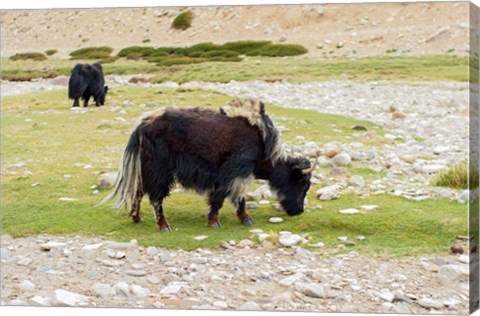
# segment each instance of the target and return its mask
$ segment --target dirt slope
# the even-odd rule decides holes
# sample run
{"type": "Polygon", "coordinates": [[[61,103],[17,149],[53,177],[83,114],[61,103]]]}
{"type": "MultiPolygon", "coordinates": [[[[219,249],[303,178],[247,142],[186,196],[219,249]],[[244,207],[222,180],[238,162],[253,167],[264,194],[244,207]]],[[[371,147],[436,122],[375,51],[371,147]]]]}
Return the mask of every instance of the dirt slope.
{"type": "Polygon", "coordinates": [[[308,5],[194,7],[189,9],[194,12],[193,26],[185,31],[176,31],[170,28],[173,19],[186,8],[158,7],[154,8],[51,10],[17,10],[3,11],[1,15],[1,56],[6,57],[18,52],[37,51],[43,52],[48,49],[59,49],[58,57],[66,57],[70,51],[81,47],[107,45],[117,50],[132,45],[142,45],[142,40],[151,40],[145,45],[160,46],[172,45],[181,46],[208,41],[219,43],[236,40],[270,40],[274,42],[297,43],[308,47],[310,56],[362,56],[392,54],[422,55],[427,54],[442,54],[448,51],[463,55],[468,49],[468,2],[435,3],[346,4],[308,5]]]}

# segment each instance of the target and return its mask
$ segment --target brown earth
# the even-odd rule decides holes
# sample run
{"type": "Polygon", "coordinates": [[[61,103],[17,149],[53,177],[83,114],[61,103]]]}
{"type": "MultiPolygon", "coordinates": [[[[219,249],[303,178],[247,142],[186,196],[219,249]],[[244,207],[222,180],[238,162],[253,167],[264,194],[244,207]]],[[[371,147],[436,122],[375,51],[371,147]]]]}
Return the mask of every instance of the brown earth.
{"type": "Polygon", "coordinates": [[[184,31],[173,30],[170,26],[175,17],[186,8],[174,7],[87,9],[17,10],[2,11],[1,16],[1,56],[6,57],[19,52],[43,52],[49,49],[58,49],[57,57],[67,57],[70,51],[83,47],[108,45],[118,50],[133,45],[166,46],[184,46],[202,42],[222,43],[239,40],[269,40],[279,42],[301,44],[308,48],[310,57],[335,56],[410,55],[441,54],[448,52],[463,56],[468,50],[469,2],[427,2],[422,3],[408,3],[301,5],[194,7],[187,8],[195,13],[192,27],[184,31]],[[151,40],[143,45],[143,40],[151,40]]]}

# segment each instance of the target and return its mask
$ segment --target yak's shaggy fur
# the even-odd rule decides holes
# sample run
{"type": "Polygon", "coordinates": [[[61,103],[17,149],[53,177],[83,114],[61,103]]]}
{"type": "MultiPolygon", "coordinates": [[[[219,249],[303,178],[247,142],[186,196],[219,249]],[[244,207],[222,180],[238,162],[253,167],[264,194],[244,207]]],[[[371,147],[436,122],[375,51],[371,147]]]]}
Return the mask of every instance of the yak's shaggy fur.
{"type": "Polygon", "coordinates": [[[177,181],[186,188],[207,195],[210,208],[208,224],[219,228],[218,213],[226,197],[237,207],[237,215],[244,224],[249,225],[253,223],[245,209],[245,196],[254,178],[268,180],[271,186],[278,194],[281,204],[290,216],[303,213],[303,202],[310,183],[311,171],[304,172],[311,167],[308,159],[288,157],[283,151],[278,131],[273,122],[266,113],[263,103],[251,100],[243,101],[237,100],[217,111],[197,108],[191,109],[181,109],[169,108],[151,113],[142,117],[129,139],[124,153],[116,186],[112,192],[104,201],[119,194],[118,207],[131,203],[131,216],[136,223],[141,220],[139,213],[140,201],[144,194],[148,194],[156,216],[159,227],[164,231],[171,230],[163,213],[162,202],[177,181]]]}
{"type": "Polygon", "coordinates": [[[105,85],[102,66],[98,63],[91,64],[78,64],[72,69],[69,81],[68,95],[70,99],[74,99],[73,107],[78,107],[80,98],[84,99],[84,107],[88,106],[89,99],[93,96],[96,106],[105,105],[105,98],[109,87],[105,85]]]}

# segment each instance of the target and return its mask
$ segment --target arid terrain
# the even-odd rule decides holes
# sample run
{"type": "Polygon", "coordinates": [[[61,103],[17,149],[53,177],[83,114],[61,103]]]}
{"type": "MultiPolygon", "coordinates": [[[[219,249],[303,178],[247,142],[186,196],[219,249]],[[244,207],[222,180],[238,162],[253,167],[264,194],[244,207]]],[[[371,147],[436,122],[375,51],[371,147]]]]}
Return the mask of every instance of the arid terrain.
{"type": "Polygon", "coordinates": [[[2,12],[2,26],[1,55],[6,57],[16,53],[57,49],[59,57],[65,57],[73,50],[81,47],[108,45],[118,50],[131,45],[142,45],[143,41],[149,41],[143,45],[158,46],[185,46],[203,42],[221,43],[239,40],[266,40],[304,45],[309,51],[310,56],[334,55],[339,56],[366,56],[390,54],[415,55],[454,53],[464,55],[468,49],[468,2],[448,3],[424,3],[352,4],[262,6],[182,7],[125,8],[61,10],[12,10],[2,12]],[[175,17],[187,8],[194,12],[192,26],[184,31],[172,30],[171,24],[175,17]]]}

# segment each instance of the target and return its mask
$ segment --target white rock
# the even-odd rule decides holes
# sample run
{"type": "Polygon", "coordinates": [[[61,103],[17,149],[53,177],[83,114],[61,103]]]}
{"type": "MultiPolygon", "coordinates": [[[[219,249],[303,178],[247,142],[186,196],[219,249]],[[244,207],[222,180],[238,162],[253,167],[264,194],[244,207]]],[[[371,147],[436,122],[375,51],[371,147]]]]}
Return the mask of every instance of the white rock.
{"type": "Polygon", "coordinates": [[[340,189],[341,187],[337,184],[329,186],[320,189],[316,191],[316,193],[317,197],[321,200],[332,200],[338,198],[340,195],[340,189]]]}
{"type": "Polygon", "coordinates": [[[417,303],[421,306],[428,309],[429,308],[439,309],[443,308],[443,303],[437,300],[432,299],[423,297],[418,300],[417,303]]]}
{"type": "Polygon", "coordinates": [[[359,207],[361,208],[361,209],[366,211],[370,211],[378,208],[378,205],[363,205],[359,207]]]}
{"type": "Polygon", "coordinates": [[[461,262],[467,264],[470,262],[469,257],[468,255],[460,255],[459,260],[461,262]]]}
{"type": "Polygon", "coordinates": [[[279,223],[283,222],[283,218],[279,217],[271,217],[269,220],[270,223],[279,223]]]}
{"type": "Polygon", "coordinates": [[[296,282],[300,280],[301,279],[301,275],[299,274],[295,274],[282,279],[282,280],[279,281],[279,285],[281,286],[288,287],[292,285],[296,282]]]}
{"type": "Polygon", "coordinates": [[[360,241],[361,241],[365,240],[365,236],[357,236],[356,239],[360,241]]]}
{"type": "Polygon", "coordinates": [[[350,208],[348,209],[340,210],[339,213],[346,214],[355,214],[360,213],[360,211],[354,208],[350,208]]]}
{"type": "Polygon", "coordinates": [[[54,248],[61,248],[67,246],[67,245],[68,244],[59,242],[55,242],[51,241],[53,242],[48,242],[44,244],[43,244],[39,247],[43,250],[48,251],[54,248]]]}
{"type": "Polygon", "coordinates": [[[52,304],[51,300],[48,298],[36,295],[37,296],[32,297],[30,300],[31,303],[36,305],[45,306],[51,306],[52,304]]]}
{"type": "Polygon", "coordinates": [[[215,307],[223,309],[227,309],[228,308],[228,304],[226,302],[222,301],[214,301],[212,305],[215,307]]]}
{"type": "Polygon", "coordinates": [[[101,189],[107,189],[111,188],[115,185],[117,177],[118,177],[118,172],[109,172],[101,175],[98,181],[98,187],[101,189]]]}
{"type": "Polygon", "coordinates": [[[344,236],[339,236],[337,239],[343,242],[346,242],[348,239],[348,237],[344,236]]]}
{"type": "Polygon", "coordinates": [[[352,176],[349,180],[349,184],[356,187],[364,187],[365,183],[365,180],[360,176],[352,176]]]}
{"type": "Polygon", "coordinates": [[[18,287],[22,290],[25,291],[31,291],[35,289],[37,287],[32,282],[28,280],[25,280],[21,282],[18,287]]]}
{"type": "Polygon", "coordinates": [[[429,174],[437,173],[438,172],[442,170],[446,169],[446,167],[445,165],[437,164],[430,164],[432,165],[427,165],[422,167],[422,172],[429,174]]]}
{"type": "Polygon", "coordinates": [[[125,282],[119,282],[114,285],[114,288],[117,294],[122,295],[128,297],[130,294],[130,289],[129,285],[125,282]]]}
{"type": "Polygon", "coordinates": [[[92,288],[93,293],[96,295],[105,299],[113,296],[116,294],[116,290],[114,288],[107,284],[99,283],[95,283],[92,288]]]}
{"type": "Polygon", "coordinates": [[[83,250],[96,250],[103,246],[104,243],[102,241],[101,243],[93,244],[88,244],[82,247],[83,250]]]}
{"type": "Polygon", "coordinates": [[[89,302],[89,298],[83,295],[61,289],[58,289],[54,291],[54,295],[52,300],[54,306],[82,306],[88,303],[89,302]]]}
{"type": "Polygon", "coordinates": [[[160,294],[175,294],[179,293],[183,286],[181,285],[170,285],[168,286],[163,288],[160,292],[160,294]]]}
{"type": "Polygon", "coordinates": [[[257,235],[259,242],[263,242],[263,241],[268,239],[269,237],[270,239],[270,234],[262,233],[261,233],[257,235]]]}
{"type": "Polygon", "coordinates": [[[350,164],[351,162],[351,158],[347,153],[343,152],[330,159],[330,163],[336,166],[345,166],[350,164]]]}
{"type": "Polygon", "coordinates": [[[256,202],[252,201],[248,201],[247,203],[246,201],[246,208],[249,209],[254,209],[258,208],[258,204],[256,202]]]}
{"type": "Polygon", "coordinates": [[[156,247],[147,247],[146,252],[148,256],[152,257],[158,254],[159,251],[158,250],[156,247]]]}
{"type": "Polygon", "coordinates": [[[252,229],[248,231],[251,233],[259,234],[264,232],[263,231],[262,229],[261,229],[252,229]]]}
{"type": "Polygon", "coordinates": [[[468,265],[447,264],[440,267],[438,271],[438,276],[443,284],[447,285],[453,282],[460,282],[469,280],[469,269],[468,265]]]}
{"type": "Polygon", "coordinates": [[[198,236],[193,237],[193,239],[197,240],[201,241],[199,240],[204,240],[208,238],[208,236],[202,235],[198,236]]]}
{"type": "Polygon", "coordinates": [[[299,235],[289,233],[291,234],[284,234],[280,235],[279,240],[279,242],[282,246],[289,247],[293,246],[303,241],[303,238],[299,235]]]}
{"type": "Polygon", "coordinates": [[[146,296],[150,295],[150,291],[147,289],[135,284],[134,284],[129,288],[131,288],[131,292],[134,296],[142,298],[142,297],[146,297],[146,296]]]}
{"type": "Polygon", "coordinates": [[[381,299],[387,302],[391,303],[395,297],[395,295],[389,291],[384,291],[386,292],[381,292],[379,296],[381,299]]]}
{"type": "Polygon", "coordinates": [[[258,303],[253,302],[246,302],[238,307],[237,310],[246,311],[259,311],[263,309],[257,304],[258,303]]]}
{"type": "Polygon", "coordinates": [[[309,244],[309,246],[317,248],[322,248],[326,245],[322,242],[316,242],[318,243],[309,244]]]}
{"type": "Polygon", "coordinates": [[[433,149],[433,153],[437,155],[439,155],[446,152],[451,150],[451,148],[447,146],[437,146],[433,149]]]}
{"type": "Polygon", "coordinates": [[[314,283],[310,283],[305,286],[304,291],[306,296],[317,298],[325,298],[326,296],[326,292],[323,286],[319,284],[314,283]]]}

